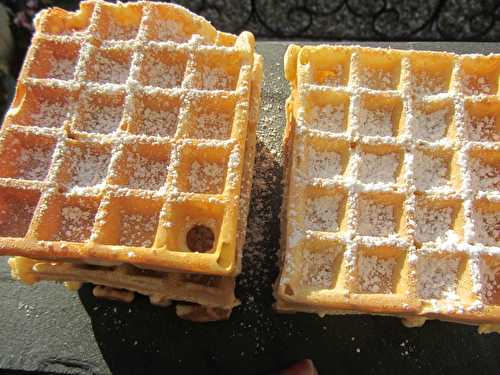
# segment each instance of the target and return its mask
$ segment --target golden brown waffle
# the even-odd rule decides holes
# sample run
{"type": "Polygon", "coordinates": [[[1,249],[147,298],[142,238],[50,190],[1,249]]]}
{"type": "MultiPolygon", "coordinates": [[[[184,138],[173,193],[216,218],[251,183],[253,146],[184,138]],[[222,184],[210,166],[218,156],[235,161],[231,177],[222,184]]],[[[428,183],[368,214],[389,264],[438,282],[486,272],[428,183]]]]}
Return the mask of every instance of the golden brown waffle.
{"type": "Polygon", "coordinates": [[[285,74],[291,85],[292,93],[287,103],[286,158],[286,180],[282,238],[282,269],[276,286],[277,310],[282,311],[307,311],[322,314],[369,313],[402,316],[408,325],[417,325],[434,318],[478,325],[482,331],[500,330],[500,105],[499,89],[500,55],[483,56],[325,45],[313,47],[290,46],[285,57],[285,74]]]}
{"type": "MultiPolygon", "coordinates": [[[[186,319],[198,321],[210,321],[228,318],[234,306],[240,304],[234,295],[235,278],[231,277],[183,273],[151,271],[128,265],[114,266],[110,267],[68,262],[62,263],[42,261],[21,257],[12,257],[9,262],[12,270],[13,277],[30,284],[35,282],[51,280],[69,282],[71,288],[78,289],[79,283],[88,282],[96,285],[93,290],[94,295],[98,297],[130,302],[134,299],[134,292],[149,296],[151,303],[163,305],[169,304],[171,300],[194,303],[190,305],[177,304],[176,309],[179,316],[186,319]]],[[[237,263],[240,268],[242,251],[246,235],[246,226],[251,192],[256,141],[256,129],[259,115],[263,60],[258,54],[253,67],[248,130],[245,153],[245,164],[240,196],[237,241],[237,263]]]]}
{"type": "Polygon", "coordinates": [[[144,268],[167,271],[194,272],[216,275],[234,275],[239,271],[236,241],[238,229],[239,201],[245,158],[254,49],[254,39],[250,33],[244,32],[238,36],[218,32],[205,20],[176,5],[146,2],[112,4],[99,1],[85,1],[76,14],[57,9],[44,10],[36,18],[36,31],[18,82],[15,98],[5,120],[0,138],[0,254],[25,256],[37,259],[78,262],[106,266],[129,264],[144,268]]]}

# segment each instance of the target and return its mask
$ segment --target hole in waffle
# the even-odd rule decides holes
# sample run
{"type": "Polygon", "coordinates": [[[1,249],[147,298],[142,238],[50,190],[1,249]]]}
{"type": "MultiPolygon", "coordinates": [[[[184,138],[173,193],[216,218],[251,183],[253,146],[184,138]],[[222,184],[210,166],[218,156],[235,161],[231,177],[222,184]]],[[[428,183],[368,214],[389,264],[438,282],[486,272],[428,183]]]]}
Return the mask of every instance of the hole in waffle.
{"type": "Polygon", "coordinates": [[[239,53],[235,52],[228,53],[216,52],[207,52],[199,56],[198,56],[195,63],[196,67],[196,72],[192,85],[196,88],[204,90],[223,90],[232,91],[236,90],[243,62],[239,53]]]}
{"type": "Polygon", "coordinates": [[[62,128],[66,121],[70,121],[74,112],[74,105],[77,101],[78,93],[64,89],[45,86],[30,86],[27,90],[22,100],[19,111],[9,120],[15,124],[27,126],[32,126],[52,128],[62,128]]]}
{"type": "Polygon", "coordinates": [[[147,37],[158,41],[172,41],[178,43],[183,43],[189,41],[194,34],[200,35],[204,40],[204,42],[215,42],[216,31],[206,23],[193,20],[191,15],[181,8],[167,7],[157,4],[151,6],[152,11],[148,20],[147,29],[147,37]]]}
{"type": "Polygon", "coordinates": [[[476,149],[478,150],[471,150],[470,155],[469,166],[471,177],[471,181],[470,179],[472,189],[482,191],[492,191],[496,192],[500,190],[500,153],[497,151],[476,149]]]}
{"type": "Polygon", "coordinates": [[[122,153],[112,168],[110,176],[110,183],[127,186],[133,189],[153,190],[156,191],[161,189],[166,183],[170,158],[170,147],[167,145],[151,144],[146,143],[142,144],[138,143],[133,145],[126,145],[122,153]]]}
{"type": "Polygon", "coordinates": [[[479,264],[479,273],[480,293],[482,301],[487,304],[496,305],[500,305],[500,259],[496,256],[481,256],[479,264]]]}
{"type": "Polygon", "coordinates": [[[365,193],[360,195],[357,209],[358,215],[358,231],[360,235],[367,236],[378,236],[382,237],[391,236],[397,234],[402,235],[405,227],[406,219],[403,209],[403,202],[404,198],[402,195],[389,193],[365,193]]]}
{"type": "Polygon", "coordinates": [[[102,39],[111,40],[130,40],[135,38],[138,32],[142,16],[142,4],[120,4],[116,5],[103,3],[104,4],[100,4],[100,11],[97,26],[99,35],[102,39]]]}
{"type": "Polygon", "coordinates": [[[115,132],[120,126],[124,104],[124,93],[120,91],[106,93],[94,92],[88,92],[83,99],[85,103],[80,107],[73,125],[74,129],[89,133],[94,133],[109,134],[115,132]]]}
{"type": "Polygon", "coordinates": [[[450,139],[454,137],[454,129],[452,128],[453,120],[453,103],[449,101],[422,102],[416,109],[411,126],[413,126],[413,132],[417,139],[421,139],[429,142],[438,141],[445,137],[449,134],[450,139]]]}
{"type": "Polygon", "coordinates": [[[202,225],[195,225],[187,232],[186,237],[186,244],[190,251],[197,252],[207,252],[212,250],[214,243],[215,237],[213,231],[209,227],[202,225]]]}
{"type": "Polygon", "coordinates": [[[222,194],[225,186],[228,161],[228,150],[223,148],[201,147],[193,147],[187,146],[182,148],[181,155],[181,162],[178,168],[177,175],[179,188],[181,191],[206,194],[222,194]]]}
{"type": "Polygon", "coordinates": [[[300,55],[300,64],[305,65],[309,65],[309,82],[304,83],[312,83],[320,85],[333,87],[340,86],[347,86],[349,79],[351,52],[342,48],[323,48],[319,49],[309,48],[305,47],[300,55]]]}
{"type": "Polygon", "coordinates": [[[86,64],[86,78],[91,81],[102,83],[124,84],[128,77],[131,64],[131,58],[132,54],[130,50],[121,48],[93,48],[91,50],[90,57],[86,64]]]}
{"type": "Polygon", "coordinates": [[[359,134],[367,136],[389,136],[396,137],[399,133],[403,123],[402,114],[402,109],[403,107],[401,98],[387,96],[364,94],[362,98],[361,106],[359,116],[359,134]]]}
{"type": "Polygon", "coordinates": [[[150,86],[154,86],[167,89],[181,86],[184,78],[188,57],[187,53],[170,49],[165,50],[155,48],[157,49],[146,49],[146,52],[143,57],[140,67],[138,80],[144,85],[150,86]]]}
{"type": "Polygon", "coordinates": [[[99,222],[99,226],[96,238],[96,242],[108,245],[115,245],[144,247],[148,248],[153,246],[157,230],[162,202],[159,200],[146,198],[143,196],[127,195],[129,196],[112,196],[104,198],[101,208],[96,218],[99,222]]]}
{"type": "Polygon", "coordinates": [[[339,188],[332,191],[325,191],[321,189],[315,189],[311,188],[307,193],[307,198],[305,204],[305,225],[306,229],[315,231],[332,232],[338,231],[345,227],[345,215],[346,207],[345,209],[347,195],[345,191],[339,188]]]}
{"type": "Polygon", "coordinates": [[[489,95],[495,95],[498,91],[499,73],[500,59],[495,56],[479,56],[475,57],[464,57],[462,61],[462,80],[463,92],[467,95],[478,95],[482,94],[489,95]]]}
{"type": "Polygon", "coordinates": [[[326,241],[314,240],[301,252],[303,263],[299,282],[302,287],[317,289],[335,289],[343,287],[345,275],[342,274],[342,269],[341,265],[343,260],[343,253],[345,249],[344,245],[333,241],[326,241]]]}
{"type": "Polygon", "coordinates": [[[490,100],[476,101],[466,100],[465,105],[466,114],[465,117],[465,133],[468,140],[473,141],[491,141],[496,142],[500,141],[500,101],[496,100],[490,100]]]}
{"type": "Polygon", "coordinates": [[[49,78],[65,80],[71,80],[74,78],[75,70],[79,57],[80,43],[73,43],[48,40],[38,39],[39,45],[34,51],[33,57],[30,61],[27,74],[32,77],[39,78],[49,78]]]}
{"type": "Polygon", "coordinates": [[[488,246],[500,246],[500,203],[489,201],[485,199],[481,199],[476,201],[473,206],[472,219],[473,228],[472,229],[472,240],[477,243],[478,242],[488,246]]]}
{"type": "Polygon", "coordinates": [[[357,264],[357,278],[358,282],[357,291],[361,293],[388,294],[396,293],[399,282],[404,282],[400,279],[405,256],[403,250],[395,248],[382,246],[376,247],[367,247],[361,246],[359,249],[357,264]]]}
{"type": "Polygon", "coordinates": [[[7,177],[28,180],[36,180],[41,181],[45,180],[49,172],[56,144],[56,140],[50,137],[33,134],[9,131],[2,140],[0,148],[0,177],[7,177]]]}
{"type": "Polygon", "coordinates": [[[65,153],[62,164],[59,166],[59,170],[57,180],[70,188],[77,187],[98,187],[103,184],[106,176],[111,158],[111,149],[110,145],[95,144],[88,142],[81,142],[69,140],[66,145],[65,153]]]}
{"type": "Polygon", "coordinates": [[[215,139],[223,140],[231,138],[231,133],[235,107],[236,104],[234,98],[230,98],[210,97],[198,97],[190,103],[190,118],[188,119],[187,130],[185,135],[187,138],[208,139],[215,139]]]}
{"type": "Polygon", "coordinates": [[[161,247],[164,240],[168,251],[181,251],[186,252],[195,251],[209,253],[215,252],[218,246],[220,232],[225,210],[223,205],[215,203],[211,203],[204,200],[185,200],[181,201],[173,201],[168,206],[160,227],[159,240],[161,247]],[[208,243],[211,237],[212,246],[208,249],[208,243]],[[192,228],[198,228],[191,233],[188,235],[192,228]],[[201,238],[203,241],[198,242],[201,238]]]}
{"type": "Polygon", "coordinates": [[[458,165],[456,161],[456,155],[449,151],[438,149],[429,150],[425,149],[420,149],[415,152],[414,159],[414,174],[416,189],[419,191],[433,190],[431,191],[449,191],[454,188],[459,188],[460,182],[458,181],[459,175],[458,165]]]}
{"type": "Polygon", "coordinates": [[[464,272],[465,268],[465,262],[462,254],[455,253],[455,254],[438,253],[432,254],[419,255],[416,268],[417,290],[417,294],[420,298],[427,299],[438,299],[459,300],[458,290],[459,278],[460,274],[464,272]]]}
{"type": "Polygon", "coordinates": [[[307,170],[309,174],[309,178],[331,179],[343,175],[347,167],[349,156],[349,145],[345,142],[333,140],[326,140],[318,138],[310,138],[310,144],[307,145],[306,153],[307,157],[307,170]]]}
{"type": "Polygon", "coordinates": [[[463,236],[463,229],[464,221],[462,205],[462,201],[450,200],[441,200],[423,197],[417,198],[416,213],[416,226],[415,239],[419,245],[426,242],[443,242],[449,239],[457,241],[461,241],[463,236]]]}
{"type": "Polygon", "coordinates": [[[24,237],[27,232],[40,196],[40,192],[35,190],[7,188],[3,187],[0,190],[0,237],[24,237]]]}
{"type": "Polygon", "coordinates": [[[308,104],[306,107],[305,120],[307,127],[318,130],[336,133],[340,133],[345,131],[347,127],[347,117],[349,109],[349,96],[344,94],[334,93],[329,93],[311,92],[307,100],[308,104]]]}
{"type": "Polygon", "coordinates": [[[413,52],[410,56],[410,66],[411,86],[413,93],[417,96],[425,96],[448,92],[450,85],[451,77],[453,66],[453,56],[441,53],[428,53],[430,52],[418,53],[413,52]]]}
{"type": "Polygon", "coordinates": [[[402,169],[403,151],[399,148],[386,145],[373,146],[369,145],[362,145],[359,149],[359,163],[358,176],[359,180],[365,183],[397,183],[401,176],[402,169]]]}
{"type": "Polygon", "coordinates": [[[96,215],[99,204],[99,198],[95,197],[67,196],[62,194],[55,194],[49,198],[37,227],[34,229],[35,237],[40,240],[63,241],[83,243],[90,238],[94,224],[94,220],[96,215]]]}
{"type": "Polygon", "coordinates": [[[365,51],[360,53],[359,60],[359,82],[361,86],[376,90],[396,90],[398,87],[401,68],[401,56],[395,52],[379,51],[365,51]]]}
{"type": "Polygon", "coordinates": [[[93,10],[95,5],[91,3],[85,3],[80,5],[80,9],[75,12],[71,12],[58,8],[49,8],[46,12],[41,22],[41,32],[50,34],[76,36],[82,35],[87,29],[90,23],[93,10]]]}
{"type": "Polygon", "coordinates": [[[143,134],[150,136],[167,137],[171,138],[175,136],[177,129],[179,114],[180,101],[179,97],[165,95],[158,93],[153,94],[139,94],[134,97],[136,110],[129,114],[130,119],[129,128],[129,132],[143,134]]]}

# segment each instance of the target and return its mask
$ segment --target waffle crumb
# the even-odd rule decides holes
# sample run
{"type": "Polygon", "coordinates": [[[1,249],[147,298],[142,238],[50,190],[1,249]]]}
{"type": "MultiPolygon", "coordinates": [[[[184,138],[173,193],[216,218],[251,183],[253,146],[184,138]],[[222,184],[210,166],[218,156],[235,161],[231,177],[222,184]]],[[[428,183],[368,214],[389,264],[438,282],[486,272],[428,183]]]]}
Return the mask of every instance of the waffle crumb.
{"type": "Polygon", "coordinates": [[[373,293],[392,293],[392,283],[394,268],[397,261],[393,258],[386,258],[378,257],[374,255],[370,256],[365,255],[361,255],[358,262],[358,268],[359,286],[360,292],[373,293]]]}

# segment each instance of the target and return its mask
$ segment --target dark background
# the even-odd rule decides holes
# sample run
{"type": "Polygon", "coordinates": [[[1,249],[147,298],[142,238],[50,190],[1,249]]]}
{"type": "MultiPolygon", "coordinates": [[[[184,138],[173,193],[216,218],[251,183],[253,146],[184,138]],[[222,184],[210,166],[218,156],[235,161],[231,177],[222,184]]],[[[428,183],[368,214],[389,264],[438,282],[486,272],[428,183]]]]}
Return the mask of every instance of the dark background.
{"type": "MultiPolygon", "coordinates": [[[[282,57],[289,40],[436,41],[428,43],[390,43],[391,47],[448,50],[464,53],[481,53],[500,52],[500,39],[500,0],[478,1],[456,0],[399,1],[395,0],[270,1],[254,0],[199,0],[178,2],[212,21],[218,29],[231,32],[251,30],[260,41],[272,39],[278,42],[258,42],[258,50],[266,57],[266,76],[258,135],[258,149],[249,223],[249,238],[245,250],[243,274],[238,278],[237,294],[243,304],[234,311],[230,321],[201,325],[176,319],[173,309],[151,306],[145,298],[138,298],[130,305],[98,300],[93,297],[89,287],[82,288],[78,294],[70,294],[60,285],[45,282],[31,288],[11,280],[5,258],[0,260],[0,374],[116,374],[267,374],[295,361],[308,357],[314,359],[321,374],[500,374],[500,335],[477,335],[475,327],[432,321],[417,329],[405,329],[398,319],[372,316],[333,316],[322,318],[312,314],[278,315],[273,312],[272,283],[276,276],[276,255],[279,245],[279,213],[281,193],[283,106],[288,90],[282,71],[282,57]]],[[[0,1],[9,8],[11,30],[15,44],[8,68],[0,71],[0,105],[6,106],[31,36],[31,20],[36,11],[48,5],[56,5],[71,9],[77,8],[77,1],[0,1]]],[[[376,42],[369,45],[388,47],[387,43],[376,42]]]]}

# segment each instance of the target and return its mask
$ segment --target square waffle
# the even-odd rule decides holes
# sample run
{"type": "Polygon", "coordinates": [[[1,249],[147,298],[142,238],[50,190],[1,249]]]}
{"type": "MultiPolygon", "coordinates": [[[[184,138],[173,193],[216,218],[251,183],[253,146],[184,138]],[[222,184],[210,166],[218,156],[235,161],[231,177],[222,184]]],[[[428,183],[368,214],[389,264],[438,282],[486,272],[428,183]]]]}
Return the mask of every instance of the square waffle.
{"type": "Polygon", "coordinates": [[[411,326],[421,325],[428,319],[440,319],[478,325],[480,332],[500,331],[500,95],[499,91],[500,55],[459,55],[448,53],[366,48],[354,46],[300,46],[291,45],[285,55],[285,75],[291,86],[291,95],[287,103],[287,125],[285,137],[286,172],[282,227],[281,271],[275,290],[277,311],[303,311],[324,314],[368,313],[401,316],[405,324],[411,326]]]}
{"type": "MultiPolygon", "coordinates": [[[[181,301],[176,306],[177,315],[182,318],[195,321],[211,321],[229,318],[233,308],[239,304],[234,294],[235,280],[234,276],[219,276],[188,273],[152,271],[125,264],[114,266],[99,266],[82,263],[60,262],[50,262],[18,256],[9,259],[13,277],[29,284],[47,280],[64,282],[68,289],[78,289],[82,283],[94,283],[93,293],[96,297],[132,302],[136,293],[147,295],[153,304],[167,305],[174,301],[181,301]]],[[[256,138],[255,132],[259,117],[260,97],[263,63],[263,58],[257,54],[253,67],[248,130],[245,153],[245,164],[239,203],[239,216],[237,238],[237,262],[241,263],[242,249],[245,241],[247,219],[251,194],[256,138]]]]}
{"type": "Polygon", "coordinates": [[[108,266],[130,265],[157,271],[191,272],[222,276],[235,276],[241,268],[237,240],[240,230],[240,199],[247,158],[254,158],[245,151],[256,130],[249,123],[252,79],[259,82],[261,73],[251,73],[255,65],[254,37],[246,31],[237,36],[217,31],[204,19],[179,6],[152,2],[113,4],[100,1],[84,1],[74,13],[55,8],[42,11],[35,19],[36,32],[19,78],[15,98],[5,119],[0,137],[0,203],[2,207],[0,222],[0,254],[27,257],[40,260],[108,266]]]}

